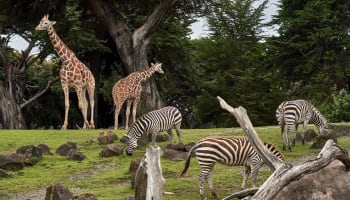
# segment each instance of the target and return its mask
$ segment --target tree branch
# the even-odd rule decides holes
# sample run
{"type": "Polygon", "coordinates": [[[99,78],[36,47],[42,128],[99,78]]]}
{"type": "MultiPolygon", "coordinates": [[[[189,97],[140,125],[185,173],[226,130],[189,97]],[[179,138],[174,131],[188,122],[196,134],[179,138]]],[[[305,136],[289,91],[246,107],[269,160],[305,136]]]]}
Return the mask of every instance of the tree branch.
{"type": "Polygon", "coordinates": [[[285,164],[284,162],[280,160],[272,153],[265,147],[259,138],[247,114],[245,109],[242,107],[234,108],[227,104],[222,98],[218,96],[217,98],[219,102],[221,107],[229,112],[233,115],[234,115],[237,120],[237,121],[246,134],[249,141],[252,145],[254,149],[264,161],[267,166],[272,170],[274,171],[275,169],[280,167],[285,164]]]}
{"type": "Polygon", "coordinates": [[[51,85],[59,80],[59,77],[54,78],[56,79],[50,80],[48,81],[46,86],[44,87],[46,88],[44,88],[38,92],[28,100],[21,104],[20,107],[22,109],[26,106],[34,101],[44,94],[51,86],[51,85]]]}

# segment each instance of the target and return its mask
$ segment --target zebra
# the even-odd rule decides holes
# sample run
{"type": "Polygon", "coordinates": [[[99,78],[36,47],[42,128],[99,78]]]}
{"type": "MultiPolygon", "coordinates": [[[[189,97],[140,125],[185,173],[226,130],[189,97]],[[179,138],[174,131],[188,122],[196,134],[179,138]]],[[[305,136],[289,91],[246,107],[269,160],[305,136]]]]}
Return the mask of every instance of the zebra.
{"type": "Polygon", "coordinates": [[[288,145],[288,150],[291,151],[291,147],[289,137],[293,124],[295,127],[295,132],[293,138],[292,144],[294,147],[298,126],[299,124],[303,124],[303,129],[301,133],[302,144],[305,144],[304,137],[307,126],[309,122],[314,124],[317,128],[319,134],[325,134],[329,132],[333,128],[333,124],[328,121],[314,106],[307,101],[299,99],[301,100],[287,101],[282,102],[277,108],[276,111],[276,115],[277,121],[280,126],[283,145],[283,150],[286,150],[286,145],[288,145]],[[284,133],[285,126],[287,126],[287,131],[288,132],[284,133]]]}
{"type": "Polygon", "coordinates": [[[171,128],[175,127],[179,142],[182,143],[180,129],[182,118],[181,112],[175,107],[168,106],[160,109],[152,111],[146,114],[139,118],[136,122],[132,124],[127,134],[125,135],[127,139],[127,145],[125,150],[127,155],[131,156],[134,150],[137,146],[137,142],[138,138],[140,138],[142,134],[148,132],[152,133],[152,144],[155,148],[156,144],[156,137],[159,132],[167,130],[170,138],[170,143],[173,144],[173,136],[171,128]]]}
{"type": "MultiPolygon", "coordinates": [[[[263,161],[258,154],[253,148],[249,142],[247,137],[223,136],[209,136],[197,142],[190,150],[186,159],[184,168],[180,175],[183,176],[189,168],[191,156],[194,152],[196,156],[201,169],[199,177],[199,181],[200,195],[202,199],[206,199],[203,185],[204,179],[206,180],[214,198],[218,199],[218,197],[212,181],[212,170],[217,162],[231,166],[245,166],[244,174],[241,189],[245,189],[246,182],[251,172],[252,172],[252,179],[253,187],[255,187],[257,178],[258,171],[263,164],[263,161]]],[[[274,145],[267,143],[263,144],[278,158],[283,161],[285,161],[284,155],[274,145]]]]}

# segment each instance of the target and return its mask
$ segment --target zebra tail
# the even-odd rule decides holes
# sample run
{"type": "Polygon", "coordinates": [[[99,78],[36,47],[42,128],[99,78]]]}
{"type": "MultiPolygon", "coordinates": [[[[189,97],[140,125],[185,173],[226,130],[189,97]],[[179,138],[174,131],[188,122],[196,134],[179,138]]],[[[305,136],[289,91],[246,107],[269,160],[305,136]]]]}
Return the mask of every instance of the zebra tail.
{"type": "Polygon", "coordinates": [[[189,151],[186,159],[184,168],[180,175],[178,176],[183,177],[184,175],[187,171],[190,165],[190,161],[192,153],[192,152],[196,147],[196,145],[192,147],[190,151],[189,151]]]}

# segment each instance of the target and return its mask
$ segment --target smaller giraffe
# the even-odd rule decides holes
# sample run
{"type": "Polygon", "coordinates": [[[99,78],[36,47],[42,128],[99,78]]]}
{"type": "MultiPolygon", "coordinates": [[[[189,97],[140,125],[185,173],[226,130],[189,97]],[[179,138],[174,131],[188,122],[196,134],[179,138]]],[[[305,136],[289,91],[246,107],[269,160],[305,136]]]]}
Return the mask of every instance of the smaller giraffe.
{"type": "Polygon", "coordinates": [[[152,63],[150,68],[146,70],[141,72],[137,71],[130,74],[126,77],[120,80],[113,86],[112,93],[113,98],[115,106],[115,118],[114,129],[117,130],[118,128],[118,118],[120,110],[125,101],[127,101],[126,116],[126,122],[125,129],[128,129],[130,110],[131,104],[133,104],[132,118],[132,122],[136,122],[136,112],[142,90],[141,83],[149,78],[156,72],[163,74],[164,72],[162,69],[162,63],[156,63],[154,64],[152,63]]]}
{"type": "Polygon", "coordinates": [[[35,30],[46,30],[53,46],[55,50],[59,56],[61,60],[62,64],[60,72],[61,85],[64,93],[65,101],[65,119],[61,129],[67,129],[68,122],[69,100],[69,88],[72,87],[74,88],[77,94],[79,104],[79,108],[81,111],[83,116],[84,122],[83,128],[95,128],[94,123],[93,117],[94,111],[94,103],[95,81],[94,77],[92,73],[89,68],[76,57],[73,51],[68,48],[67,46],[60,38],[57,34],[53,26],[57,22],[48,20],[49,15],[44,15],[40,22],[36,27],[35,30]],[[90,123],[87,119],[88,103],[86,97],[86,91],[88,92],[91,112],[91,118],[90,123]]]}

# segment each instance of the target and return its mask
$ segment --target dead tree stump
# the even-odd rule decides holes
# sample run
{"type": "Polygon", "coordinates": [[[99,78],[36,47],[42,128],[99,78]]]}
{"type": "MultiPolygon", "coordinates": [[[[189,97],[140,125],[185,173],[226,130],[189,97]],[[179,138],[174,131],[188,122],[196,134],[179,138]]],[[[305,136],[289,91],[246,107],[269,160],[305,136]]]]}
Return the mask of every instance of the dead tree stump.
{"type": "Polygon", "coordinates": [[[135,200],[161,200],[165,184],[165,181],[162,175],[161,165],[160,161],[161,151],[160,147],[155,147],[157,148],[151,146],[147,148],[143,159],[142,159],[135,176],[135,186],[134,184],[135,192],[135,200]]]}

